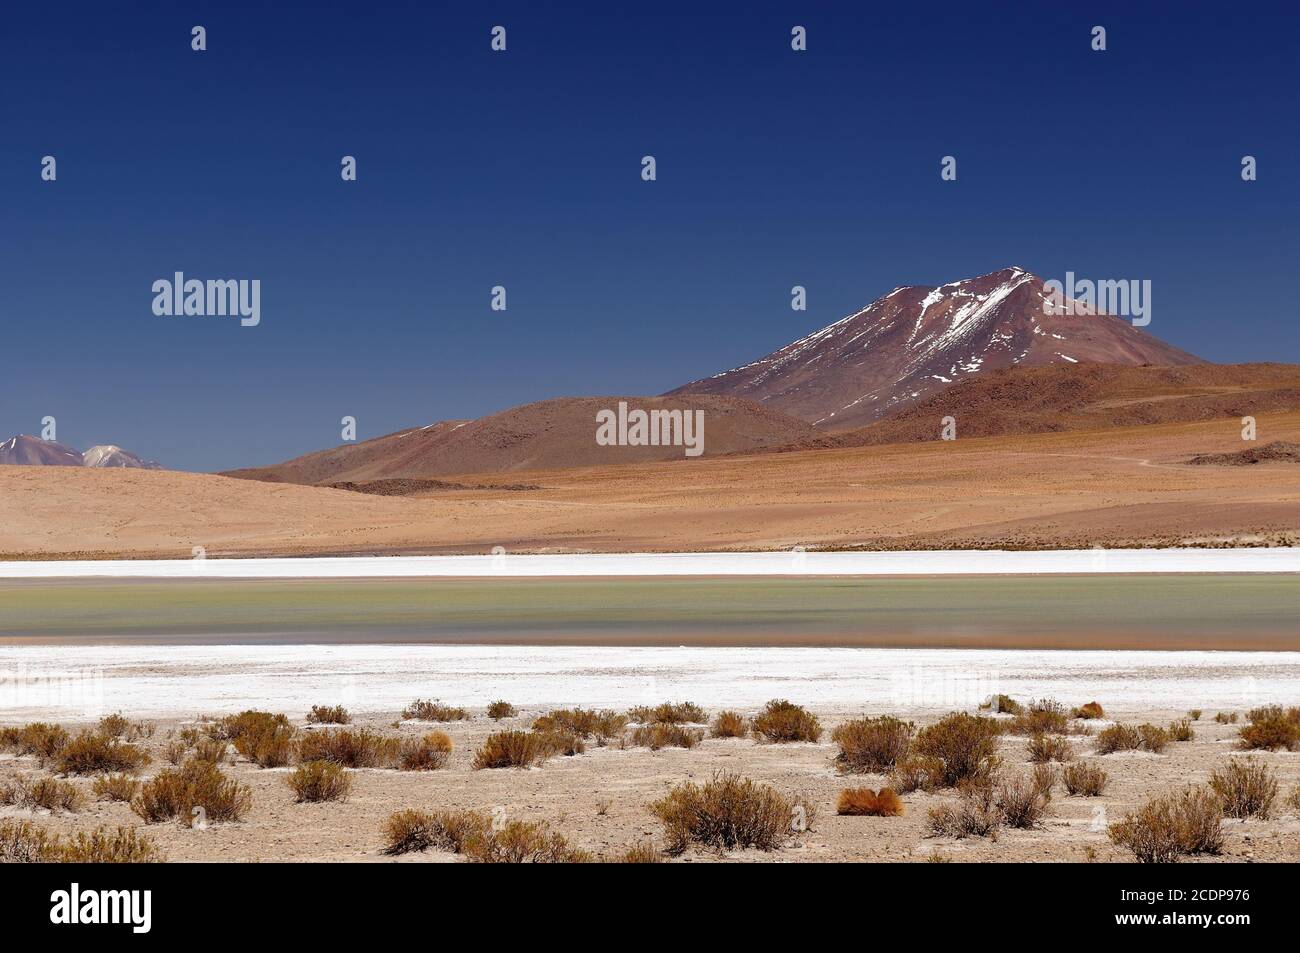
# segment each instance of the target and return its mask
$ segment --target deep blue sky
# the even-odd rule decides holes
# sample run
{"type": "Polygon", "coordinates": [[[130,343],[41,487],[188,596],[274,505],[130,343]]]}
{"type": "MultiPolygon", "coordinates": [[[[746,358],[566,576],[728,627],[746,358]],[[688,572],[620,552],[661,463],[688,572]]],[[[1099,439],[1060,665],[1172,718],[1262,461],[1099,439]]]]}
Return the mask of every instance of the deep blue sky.
{"type": "Polygon", "coordinates": [[[859,308],[899,283],[936,284],[1017,263],[1040,274],[1152,279],[1155,334],[1212,360],[1300,360],[1296,299],[1300,157],[1296,102],[1300,57],[1295,14],[1257,4],[889,4],[761,3],[713,4],[556,3],[121,3],[8,5],[0,44],[0,439],[56,415],[63,443],[112,442],[184,469],[263,464],[339,442],[339,417],[357,416],[361,438],[442,418],[476,416],[547,396],[656,392],[745,362],[859,308]],[[150,284],[178,269],[198,278],[261,278],[262,326],[247,329],[228,319],[154,317],[150,284]],[[1258,156],[1260,181],[1240,181],[1241,155],[1258,156]],[[790,51],[791,25],[808,26],[809,52],[790,51]],[[341,155],[358,157],[359,182],[340,181],[341,155]],[[489,288],[508,287],[509,311],[489,311],[489,288]],[[789,288],[808,286],[809,311],[790,311],[789,288]],[[939,181],[942,155],[958,157],[958,182],[939,181]],[[489,51],[489,29],[508,28],[508,53],[489,51]],[[640,181],[641,155],[657,156],[659,181],[640,181]],[[190,51],[192,25],[208,27],[208,52],[190,51]],[[1090,51],[1092,25],[1108,27],[1108,52],[1090,51]],[[58,182],[38,178],[44,154],[58,157],[58,182]]]}

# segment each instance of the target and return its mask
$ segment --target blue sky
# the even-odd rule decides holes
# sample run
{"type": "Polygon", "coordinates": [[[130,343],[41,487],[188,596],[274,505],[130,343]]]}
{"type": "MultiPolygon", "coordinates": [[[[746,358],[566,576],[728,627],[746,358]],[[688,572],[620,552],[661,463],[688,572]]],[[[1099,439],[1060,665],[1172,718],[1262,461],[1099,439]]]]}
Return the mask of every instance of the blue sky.
{"type": "Polygon", "coordinates": [[[60,441],[79,447],[110,441],[183,469],[216,469],[270,462],[339,442],[339,417],[355,415],[361,438],[443,418],[477,416],[531,400],[564,395],[654,393],[742,363],[858,309],[899,283],[935,284],[1018,264],[1039,274],[1151,279],[1154,334],[1214,361],[1300,359],[1296,305],[1299,40],[1285,7],[1181,4],[933,4],[873,11],[863,4],[561,4],[533,3],[23,4],[8,9],[0,50],[0,433],[38,433],[43,415],[57,417],[60,441]],[[178,270],[199,278],[260,278],[262,325],[153,315],[151,283],[178,270]],[[489,50],[489,29],[507,26],[508,52],[489,50]],[[342,155],[358,157],[358,182],[340,181],[342,155]],[[808,311],[789,309],[791,285],[808,287],[808,311]],[[1240,160],[1256,155],[1260,181],[1241,182],[1240,160]],[[790,50],[792,25],[808,27],[808,52],[790,50]],[[957,157],[958,181],[940,182],[941,156],[957,157]],[[507,287],[508,311],[489,310],[490,288],[507,287]],[[1092,25],[1107,26],[1108,51],[1090,50],[1092,25]],[[57,157],[58,181],[40,181],[40,158],[57,157]],[[640,181],[640,158],[657,157],[658,181],[640,181]],[[190,50],[192,25],[208,28],[208,51],[190,50]]]}

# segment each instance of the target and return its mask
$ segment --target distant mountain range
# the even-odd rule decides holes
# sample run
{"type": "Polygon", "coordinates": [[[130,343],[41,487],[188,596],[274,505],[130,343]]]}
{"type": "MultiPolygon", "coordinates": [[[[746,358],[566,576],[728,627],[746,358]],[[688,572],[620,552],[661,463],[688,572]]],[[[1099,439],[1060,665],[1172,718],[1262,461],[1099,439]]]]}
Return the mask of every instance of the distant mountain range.
{"type": "Polygon", "coordinates": [[[1200,359],[1135,328],[1129,321],[1104,313],[1047,315],[1044,304],[1051,298],[1043,280],[1017,266],[936,287],[912,285],[897,287],[858,312],[745,365],[673,389],[668,396],[711,394],[747,398],[829,429],[849,429],[888,417],[958,382],[1004,367],[1091,362],[1127,365],[1181,365],[1201,363],[1200,359]]]}
{"type": "Polygon", "coordinates": [[[159,463],[143,459],[132,453],[114,445],[97,445],[91,447],[83,453],[59,443],[24,434],[14,436],[0,444],[0,465],[30,465],[117,468],[162,469],[159,463]]]}

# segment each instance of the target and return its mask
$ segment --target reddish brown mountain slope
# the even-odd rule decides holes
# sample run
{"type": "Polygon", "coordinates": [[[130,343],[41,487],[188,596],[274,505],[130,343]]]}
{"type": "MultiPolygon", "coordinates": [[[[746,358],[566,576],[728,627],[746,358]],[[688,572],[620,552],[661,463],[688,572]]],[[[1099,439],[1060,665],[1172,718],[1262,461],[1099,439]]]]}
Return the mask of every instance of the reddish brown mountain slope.
{"type": "Polygon", "coordinates": [[[793,444],[816,438],[819,432],[809,424],[770,408],[737,398],[704,395],[688,397],[612,397],[564,398],[532,403],[470,422],[445,422],[311,454],[269,467],[231,471],[228,476],[279,482],[306,483],[360,482],[396,478],[421,478],[530,469],[547,469],[684,459],[682,446],[600,446],[595,441],[597,411],[617,408],[619,400],[644,410],[698,409],[704,411],[704,457],[748,451],[774,444],[793,444]]]}
{"type": "Polygon", "coordinates": [[[950,385],[1005,367],[1085,362],[1173,365],[1196,364],[1200,360],[1137,329],[1127,320],[1105,314],[1047,315],[1043,304],[1049,299],[1042,280],[1020,268],[1011,268],[938,287],[908,286],[896,288],[863,310],[745,366],[684,385],[669,394],[723,394],[753,399],[829,429],[847,429],[890,416],[950,385]]]}

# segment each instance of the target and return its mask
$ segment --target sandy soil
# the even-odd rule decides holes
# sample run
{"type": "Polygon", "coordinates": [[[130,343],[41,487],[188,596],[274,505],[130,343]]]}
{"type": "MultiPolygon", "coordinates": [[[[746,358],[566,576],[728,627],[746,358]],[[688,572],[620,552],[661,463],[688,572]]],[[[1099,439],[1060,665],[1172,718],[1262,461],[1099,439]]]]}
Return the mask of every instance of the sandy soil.
{"type": "MultiPolygon", "coordinates": [[[[100,555],[188,557],[197,545],[211,555],[395,552],[582,551],[687,551],[807,547],[1050,547],[1228,541],[1285,542],[1300,536],[1300,467],[1287,463],[1239,467],[1188,466],[1194,454],[1236,451],[1243,446],[1235,419],[1202,423],[721,458],[602,468],[465,475],[463,483],[538,484],[541,491],[473,490],[432,493],[418,498],[387,498],[337,490],[155,471],[0,467],[0,557],[100,555]]],[[[1300,412],[1259,416],[1259,441],[1300,440],[1300,412]]]]}
{"type": "MultiPolygon", "coordinates": [[[[884,779],[875,775],[839,776],[831,762],[836,749],[825,736],[820,744],[761,745],[750,740],[707,740],[696,750],[594,748],[572,758],[557,757],[534,769],[471,770],[472,751],[496,725],[477,711],[471,721],[436,726],[447,730],[457,745],[450,764],[438,772],[356,771],[354,792],[345,803],[295,804],[284,780],[286,769],[261,770],[242,760],[226,771],[252,787],[253,809],[244,821],[195,830],[169,822],[146,827],[171,860],[224,861],[382,861],[382,825],[391,812],[407,807],[497,809],[510,819],[546,820],[580,846],[602,854],[663,835],[661,827],[646,808],[672,785],[685,780],[707,780],[714,771],[734,771],[771,784],[785,793],[805,795],[819,810],[810,829],[776,852],[740,851],[723,856],[691,850],[681,861],[795,862],[853,860],[921,862],[936,853],[955,862],[1131,860],[1108,841],[1103,827],[1152,795],[1204,780],[1233,754],[1236,726],[1215,724],[1209,710],[1197,724],[1195,741],[1171,744],[1164,754],[1132,753],[1095,757],[1111,777],[1103,798],[1067,797],[1058,782],[1045,822],[1031,830],[1002,830],[995,838],[954,839],[926,836],[927,809],[954,799],[953,793],[905,795],[906,814],[897,818],[838,817],[834,812],[835,797],[846,784],[879,786],[884,779]]],[[[1300,782],[1300,752],[1256,755],[1278,771],[1282,781],[1279,808],[1272,820],[1224,820],[1224,855],[1199,861],[1300,861],[1300,816],[1280,803],[1300,782]]],[[[0,807],[0,817],[27,817],[63,832],[110,824],[141,825],[140,819],[124,804],[99,803],[82,813],[53,815],[0,807]]],[[[1028,771],[1024,738],[1007,736],[1001,749],[1009,771],[1028,771]]],[[[1111,712],[1123,721],[1163,723],[1183,713],[1169,709],[1111,712]]],[[[0,782],[37,768],[31,760],[0,756],[0,782]]],[[[413,735],[433,726],[407,722],[394,730],[392,714],[363,720],[386,731],[413,735]]],[[[456,855],[432,851],[402,856],[402,862],[456,862],[456,855]]],[[[180,722],[164,722],[149,743],[156,756],[180,722]]],[[[819,710],[826,728],[860,712],[819,710]]],[[[541,710],[528,710],[500,726],[525,727],[541,710]]],[[[1094,738],[1074,737],[1075,751],[1090,757],[1094,738]]]]}

